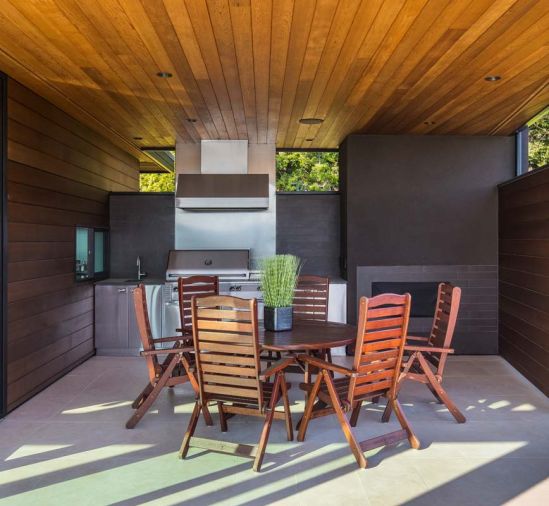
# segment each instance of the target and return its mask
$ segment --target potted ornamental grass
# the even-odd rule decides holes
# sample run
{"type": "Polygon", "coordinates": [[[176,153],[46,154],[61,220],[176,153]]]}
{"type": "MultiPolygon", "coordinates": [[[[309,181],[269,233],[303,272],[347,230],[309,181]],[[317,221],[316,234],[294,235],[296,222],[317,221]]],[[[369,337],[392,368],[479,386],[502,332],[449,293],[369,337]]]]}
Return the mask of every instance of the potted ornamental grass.
{"type": "Polygon", "coordinates": [[[292,319],[293,311],[292,304],[296,285],[301,265],[300,259],[293,255],[277,255],[264,259],[261,265],[261,286],[264,302],[264,326],[266,330],[277,331],[288,330],[292,328],[292,319]]]}

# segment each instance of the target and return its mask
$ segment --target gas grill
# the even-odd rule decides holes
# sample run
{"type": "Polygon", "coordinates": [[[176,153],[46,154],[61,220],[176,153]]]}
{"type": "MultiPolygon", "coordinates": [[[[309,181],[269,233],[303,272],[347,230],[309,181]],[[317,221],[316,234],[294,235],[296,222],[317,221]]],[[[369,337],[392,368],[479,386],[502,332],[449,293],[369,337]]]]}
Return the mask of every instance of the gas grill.
{"type": "Polygon", "coordinates": [[[262,294],[260,288],[260,276],[259,271],[253,271],[249,269],[250,259],[250,251],[246,249],[229,249],[227,250],[171,250],[169,253],[164,292],[163,328],[166,335],[180,327],[179,316],[179,307],[177,285],[177,278],[200,275],[217,276],[219,281],[219,292],[223,295],[232,295],[243,298],[256,298],[258,302],[258,317],[262,320],[263,312],[262,294]]]}

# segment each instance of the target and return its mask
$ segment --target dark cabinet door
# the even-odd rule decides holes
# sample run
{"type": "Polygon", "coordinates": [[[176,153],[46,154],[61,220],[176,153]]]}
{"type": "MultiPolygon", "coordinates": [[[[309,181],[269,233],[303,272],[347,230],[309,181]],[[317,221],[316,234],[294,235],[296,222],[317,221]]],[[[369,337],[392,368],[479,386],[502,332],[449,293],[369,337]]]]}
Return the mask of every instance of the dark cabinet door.
{"type": "Polygon", "coordinates": [[[129,342],[128,314],[129,308],[129,295],[131,291],[131,287],[118,285],[96,285],[95,290],[95,344],[99,354],[127,354],[129,342]]]}

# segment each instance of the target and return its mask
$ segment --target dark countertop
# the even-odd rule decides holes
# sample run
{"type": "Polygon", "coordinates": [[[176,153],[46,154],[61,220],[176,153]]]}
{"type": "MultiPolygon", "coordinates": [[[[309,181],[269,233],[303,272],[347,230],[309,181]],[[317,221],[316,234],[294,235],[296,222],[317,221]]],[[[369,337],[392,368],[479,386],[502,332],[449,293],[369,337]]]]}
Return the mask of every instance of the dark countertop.
{"type": "MultiPolygon", "coordinates": [[[[113,278],[110,278],[96,282],[97,285],[137,285],[139,282],[135,279],[113,278]]],[[[140,282],[146,285],[161,285],[165,284],[165,280],[161,278],[153,278],[145,277],[140,282]]],[[[342,278],[336,277],[330,279],[330,284],[347,284],[347,281],[342,278]]]]}
{"type": "Polygon", "coordinates": [[[96,283],[98,285],[136,285],[140,283],[147,285],[161,285],[165,284],[165,280],[161,278],[150,278],[146,277],[139,281],[136,279],[112,278],[105,279],[96,283]]]}

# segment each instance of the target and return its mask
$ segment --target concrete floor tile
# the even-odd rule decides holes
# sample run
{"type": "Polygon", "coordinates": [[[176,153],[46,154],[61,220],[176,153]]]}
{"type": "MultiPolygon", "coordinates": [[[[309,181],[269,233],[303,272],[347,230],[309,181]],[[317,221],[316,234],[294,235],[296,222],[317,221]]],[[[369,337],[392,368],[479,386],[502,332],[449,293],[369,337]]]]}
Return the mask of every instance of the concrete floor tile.
{"type": "MultiPolygon", "coordinates": [[[[163,391],[149,412],[132,431],[123,426],[132,413],[131,403],[147,382],[145,362],[140,358],[94,357],[0,421],[0,505],[36,504],[121,505],[153,504],[226,505],[251,506],[273,504],[304,506],[330,504],[360,505],[425,504],[533,504],[545,492],[549,474],[548,400],[500,357],[459,357],[450,357],[445,387],[469,421],[458,425],[446,409],[435,401],[425,385],[409,382],[403,386],[399,400],[422,445],[421,450],[412,450],[406,442],[366,452],[369,468],[359,471],[335,415],[312,420],[304,443],[287,442],[283,421],[274,421],[261,473],[253,473],[251,459],[191,448],[187,460],[180,461],[176,456],[193,407],[194,393],[188,384],[163,391]]],[[[211,409],[215,425],[209,428],[200,419],[196,436],[250,444],[257,443],[262,427],[262,419],[238,416],[229,420],[229,432],[220,433],[216,406],[211,409]]],[[[394,416],[387,425],[380,422],[385,404],[383,398],[379,404],[364,403],[354,435],[361,440],[400,428],[394,416]]],[[[301,418],[305,404],[303,394],[298,388],[303,376],[293,373],[287,377],[294,385],[289,394],[294,425],[301,418]]],[[[336,357],[339,363],[349,364],[349,357],[336,357]]]]}

